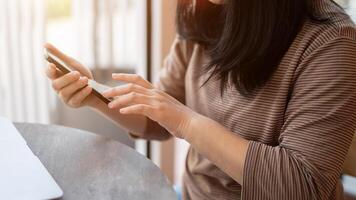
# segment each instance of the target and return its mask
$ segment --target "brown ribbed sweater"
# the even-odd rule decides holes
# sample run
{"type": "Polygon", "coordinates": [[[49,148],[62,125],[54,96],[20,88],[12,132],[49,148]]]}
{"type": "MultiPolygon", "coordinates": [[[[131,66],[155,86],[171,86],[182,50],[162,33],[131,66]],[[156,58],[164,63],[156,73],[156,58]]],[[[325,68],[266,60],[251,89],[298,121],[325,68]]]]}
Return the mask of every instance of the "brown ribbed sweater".
{"type": "Polygon", "coordinates": [[[243,183],[242,187],[193,148],[189,150],[186,163],[186,172],[184,176],[184,199],[262,199],[283,200],[306,199],[341,199],[339,176],[356,127],[356,31],[353,23],[343,10],[327,0],[314,0],[314,6],[321,15],[330,19],[329,23],[319,24],[307,21],[281,62],[277,70],[264,87],[257,90],[249,97],[243,97],[232,87],[228,89],[224,96],[220,97],[220,87],[218,82],[211,82],[200,88],[206,77],[196,78],[208,60],[201,46],[187,41],[176,39],[160,76],[158,86],[194,110],[218,122],[233,132],[250,141],[244,169],[243,183]]]}

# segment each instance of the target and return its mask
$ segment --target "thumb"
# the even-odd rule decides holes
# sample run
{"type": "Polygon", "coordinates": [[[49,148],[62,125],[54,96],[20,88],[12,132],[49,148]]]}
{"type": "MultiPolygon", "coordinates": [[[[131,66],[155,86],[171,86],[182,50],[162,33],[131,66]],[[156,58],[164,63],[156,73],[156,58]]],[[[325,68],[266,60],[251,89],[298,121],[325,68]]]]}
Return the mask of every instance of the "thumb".
{"type": "Polygon", "coordinates": [[[53,45],[49,43],[46,43],[44,46],[45,49],[52,54],[61,60],[69,67],[73,70],[79,71],[82,75],[86,76],[90,79],[94,78],[93,77],[90,71],[79,63],[79,62],[69,56],[68,56],[62,52],[53,45]]]}
{"type": "Polygon", "coordinates": [[[44,46],[45,49],[52,54],[57,57],[68,65],[73,61],[73,59],[62,52],[53,45],[49,43],[46,43],[44,46]]]}

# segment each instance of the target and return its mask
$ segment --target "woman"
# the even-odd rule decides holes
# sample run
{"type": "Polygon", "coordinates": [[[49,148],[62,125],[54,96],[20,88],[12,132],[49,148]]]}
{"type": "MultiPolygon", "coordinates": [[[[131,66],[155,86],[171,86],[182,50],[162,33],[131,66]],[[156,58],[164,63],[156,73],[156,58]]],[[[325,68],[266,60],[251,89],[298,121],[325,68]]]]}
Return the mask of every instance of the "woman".
{"type": "Polygon", "coordinates": [[[114,101],[107,106],[91,94],[91,88],[86,85],[89,78],[93,78],[89,70],[50,45],[45,45],[48,50],[64,60],[78,71],[62,76],[52,63],[48,66],[47,75],[53,82],[53,87],[65,103],[72,107],[88,106],[100,112],[127,129],[135,137],[150,139],[164,140],[173,136],[187,140],[191,145],[187,158],[183,199],[343,199],[339,177],[356,125],[356,31],[353,23],[340,7],[330,0],[271,0],[267,1],[253,0],[180,0],[177,12],[177,22],[178,36],[161,72],[158,84],[155,86],[136,75],[122,74],[113,74],[113,79],[130,84],[110,89],[103,94],[107,97],[115,97],[114,101]]]}

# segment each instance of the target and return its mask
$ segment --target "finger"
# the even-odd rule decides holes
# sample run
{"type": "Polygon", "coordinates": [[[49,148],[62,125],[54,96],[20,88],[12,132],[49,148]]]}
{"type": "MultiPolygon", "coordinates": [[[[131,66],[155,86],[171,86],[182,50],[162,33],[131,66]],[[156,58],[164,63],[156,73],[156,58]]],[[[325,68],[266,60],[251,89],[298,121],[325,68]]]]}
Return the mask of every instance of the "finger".
{"type": "Polygon", "coordinates": [[[49,66],[47,67],[45,72],[46,74],[49,79],[53,80],[63,75],[63,73],[56,68],[54,64],[51,63],[47,65],[49,66]]]}
{"type": "Polygon", "coordinates": [[[49,52],[57,57],[61,60],[65,62],[65,63],[69,65],[72,61],[73,63],[73,58],[70,57],[65,54],[58,49],[53,45],[49,43],[46,43],[44,46],[44,48],[48,50],[49,52]]]}
{"type": "Polygon", "coordinates": [[[69,105],[73,107],[77,107],[81,106],[86,98],[91,94],[92,90],[93,89],[89,86],[88,86],[84,88],[78,92],[74,95],[72,97],[68,102],[69,105]]]}
{"type": "Polygon", "coordinates": [[[140,76],[136,74],[113,74],[112,77],[114,80],[121,81],[123,82],[136,84],[146,88],[151,89],[153,88],[153,85],[151,83],[144,79],[140,76]]]}
{"type": "Polygon", "coordinates": [[[80,73],[75,71],[74,71],[56,79],[52,82],[52,86],[54,90],[59,91],[63,88],[76,81],[79,80],[80,76],[80,73]]]}
{"type": "Polygon", "coordinates": [[[77,92],[82,89],[87,85],[88,85],[88,79],[85,77],[81,77],[79,80],[65,87],[61,90],[59,91],[59,95],[64,102],[67,103],[70,98],[77,92]]]}
{"type": "Polygon", "coordinates": [[[121,96],[117,98],[108,105],[110,109],[119,108],[120,108],[124,106],[135,104],[140,104],[153,105],[153,103],[154,99],[150,96],[133,92],[122,96],[121,96]]]}
{"type": "Polygon", "coordinates": [[[120,109],[120,113],[125,115],[132,114],[137,115],[141,115],[146,116],[153,120],[155,119],[155,112],[156,112],[154,107],[149,105],[141,104],[136,104],[138,105],[134,105],[120,109]]]}
{"type": "Polygon", "coordinates": [[[111,98],[113,97],[120,96],[133,92],[135,92],[148,95],[152,95],[152,92],[148,90],[148,89],[138,85],[130,83],[131,84],[128,84],[120,86],[113,88],[112,88],[108,90],[103,93],[103,96],[107,98],[111,98]]]}
{"type": "Polygon", "coordinates": [[[56,47],[49,43],[48,43],[43,46],[48,50],[48,51],[57,57],[65,63],[67,66],[73,70],[79,71],[82,75],[87,76],[92,79],[91,74],[88,74],[88,70],[76,60],[69,56],[68,56],[56,48],[56,47]]]}

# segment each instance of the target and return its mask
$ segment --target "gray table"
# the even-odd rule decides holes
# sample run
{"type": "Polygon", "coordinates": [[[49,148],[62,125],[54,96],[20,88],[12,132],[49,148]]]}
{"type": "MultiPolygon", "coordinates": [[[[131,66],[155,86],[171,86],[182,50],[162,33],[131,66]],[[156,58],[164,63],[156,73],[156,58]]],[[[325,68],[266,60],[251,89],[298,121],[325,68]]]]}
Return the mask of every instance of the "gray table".
{"type": "Polygon", "coordinates": [[[175,193],[162,172],[150,161],[132,149],[116,141],[110,140],[85,131],[57,126],[14,123],[23,136],[32,150],[39,158],[58,183],[64,192],[63,200],[87,200],[91,199],[104,200],[109,199],[132,200],[172,200],[176,199],[175,193]]]}

